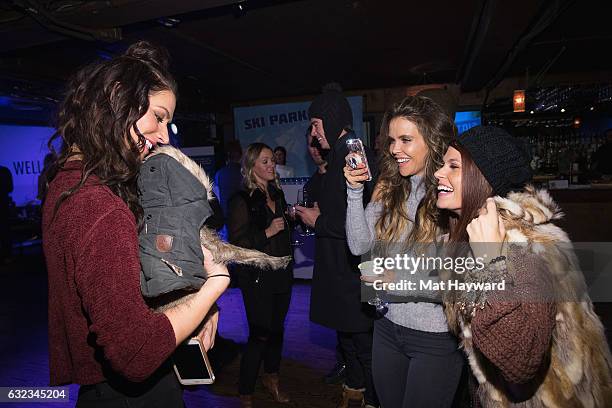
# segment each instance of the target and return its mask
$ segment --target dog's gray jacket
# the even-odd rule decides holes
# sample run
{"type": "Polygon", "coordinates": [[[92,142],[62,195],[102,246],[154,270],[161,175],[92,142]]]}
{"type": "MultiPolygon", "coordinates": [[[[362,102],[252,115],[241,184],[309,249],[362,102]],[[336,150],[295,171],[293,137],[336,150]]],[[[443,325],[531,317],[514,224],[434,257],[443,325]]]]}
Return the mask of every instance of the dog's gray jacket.
{"type": "Polygon", "coordinates": [[[204,222],[213,213],[208,201],[214,198],[211,181],[199,165],[177,149],[169,146],[163,146],[158,148],[148,156],[141,168],[138,183],[141,194],[141,202],[144,212],[144,226],[139,235],[141,262],[141,287],[144,298],[157,298],[171,294],[171,298],[181,297],[200,288],[206,279],[206,273],[203,267],[204,256],[200,244],[211,251],[216,262],[245,264],[263,268],[277,269],[288,265],[290,257],[273,257],[255,250],[241,248],[227,243],[219,239],[215,232],[204,226],[204,222]]]}

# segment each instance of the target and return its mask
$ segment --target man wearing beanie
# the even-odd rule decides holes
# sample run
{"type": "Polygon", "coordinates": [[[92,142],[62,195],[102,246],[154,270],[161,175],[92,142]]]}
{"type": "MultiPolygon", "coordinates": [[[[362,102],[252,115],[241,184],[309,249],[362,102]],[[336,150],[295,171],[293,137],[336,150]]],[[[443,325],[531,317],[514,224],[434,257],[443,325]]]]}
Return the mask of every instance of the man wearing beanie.
{"type": "MultiPolygon", "coordinates": [[[[377,406],[378,402],[374,392],[371,368],[372,331],[374,312],[372,307],[360,301],[360,273],[357,267],[361,257],[350,254],[347,243],[345,228],[347,201],[346,184],[343,171],[348,150],[345,140],[356,135],[351,131],[353,120],[350,105],[340,91],[326,91],[317,97],[308,109],[312,128],[311,135],[319,142],[328,163],[327,171],[321,179],[318,208],[297,207],[298,214],[304,223],[314,227],[316,235],[315,253],[310,312],[312,322],[337,330],[340,347],[346,359],[346,376],[341,407],[347,407],[352,404],[365,402],[366,406],[377,406]]],[[[364,205],[369,201],[375,183],[365,183],[364,205]]]]}

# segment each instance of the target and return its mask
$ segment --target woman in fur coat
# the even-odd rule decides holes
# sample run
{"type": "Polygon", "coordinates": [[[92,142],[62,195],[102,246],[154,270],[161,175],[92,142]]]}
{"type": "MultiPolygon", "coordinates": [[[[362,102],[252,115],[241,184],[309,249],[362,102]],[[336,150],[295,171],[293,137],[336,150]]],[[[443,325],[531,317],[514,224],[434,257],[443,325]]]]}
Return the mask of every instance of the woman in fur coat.
{"type": "Polygon", "coordinates": [[[538,190],[526,184],[532,179],[527,157],[517,140],[499,128],[479,126],[471,129],[452,142],[444,158],[444,165],[436,174],[438,181],[438,208],[447,210],[449,234],[447,238],[447,248],[455,257],[466,256],[483,259],[483,267],[469,270],[462,274],[444,271],[450,281],[473,286],[469,292],[459,285],[446,293],[446,311],[450,327],[459,334],[473,374],[471,387],[474,405],[485,407],[608,407],[612,405],[612,360],[601,322],[595,313],[584,280],[567,234],[551,222],[563,215],[546,190],[538,190]]]}

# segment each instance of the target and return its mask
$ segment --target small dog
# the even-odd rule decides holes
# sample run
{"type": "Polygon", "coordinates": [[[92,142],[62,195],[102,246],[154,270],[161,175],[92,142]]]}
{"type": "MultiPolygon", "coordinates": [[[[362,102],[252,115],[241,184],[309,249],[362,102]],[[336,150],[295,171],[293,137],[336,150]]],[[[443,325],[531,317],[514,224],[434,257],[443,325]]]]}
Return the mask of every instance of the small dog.
{"type": "MultiPolygon", "coordinates": [[[[200,242],[202,246],[210,251],[214,258],[214,262],[226,265],[231,264],[248,265],[263,269],[278,269],[285,268],[293,258],[291,256],[275,257],[256,250],[239,247],[225,242],[219,238],[215,231],[203,226],[200,230],[200,242]]],[[[200,182],[207,193],[208,200],[216,199],[214,195],[211,180],[199,165],[179,150],[170,146],[162,146],[155,149],[149,156],[165,154],[173,158],[190,172],[200,182]]],[[[157,311],[163,311],[189,300],[197,289],[191,290],[178,290],[153,298],[147,298],[148,304],[157,311]]]]}

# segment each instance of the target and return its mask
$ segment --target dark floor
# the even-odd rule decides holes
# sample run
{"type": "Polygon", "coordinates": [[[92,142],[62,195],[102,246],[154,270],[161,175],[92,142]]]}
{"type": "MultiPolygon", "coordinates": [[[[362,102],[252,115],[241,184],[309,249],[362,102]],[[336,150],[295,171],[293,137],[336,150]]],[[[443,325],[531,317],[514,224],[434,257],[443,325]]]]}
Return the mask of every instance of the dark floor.
{"type": "MultiPolygon", "coordinates": [[[[14,263],[0,266],[0,386],[48,386],[46,275],[42,257],[35,252],[18,257],[14,263]]],[[[335,333],[312,323],[308,319],[310,284],[306,281],[296,282],[287,321],[282,370],[285,387],[294,401],[288,405],[275,404],[259,385],[254,396],[260,407],[302,407],[333,408],[340,392],[340,386],[329,386],[322,383],[321,378],[334,363],[335,333]]],[[[216,347],[218,353],[212,356],[217,360],[216,379],[215,385],[190,387],[185,393],[185,400],[188,408],[201,407],[227,408],[238,407],[237,384],[239,362],[238,351],[247,338],[247,325],[241,295],[237,289],[229,289],[220,300],[221,314],[219,333],[226,340],[221,340],[216,347]]],[[[29,403],[18,404],[19,408],[62,407],[73,406],[77,395],[78,386],[70,386],[71,404],[57,403],[53,404],[29,403]]],[[[597,304],[597,311],[603,318],[605,327],[612,328],[612,304],[597,304]]],[[[0,403],[0,406],[14,407],[18,405],[0,403]]]]}
{"type": "MultiPolygon", "coordinates": [[[[48,386],[47,327],[47,291],[46,274],[41,256],[35,253],[19,257],[13,264],[0,266],[0,386],[48,386]]],[[[335,407],[335,401],[340,392],[340,386],[325,385],[320,379],[334,363],[335,332],[311,323],[308,318],[310,287],[308,282],[298,281],[294,287],[292,300],[286,323],[286,332],[281,370],[286,379],[285,384],[293,402],[287,405],[274,403],[258,384],[255,397],[260,407],[335,407]]],[[[241,294],[238,289],[229,289],[220,299],[219,304],[222,311],[219,326],[219,333],[226,340],[221,340],[216,347],[220,353],[214,356],[223,366],[215,371],[217,380],[213,386],[191,386],[184,394],[187,408],[202,407],[226,408],[239,407],[237,395],[237,383],[239,362],[238,351],[247,338],[247,326],[241,294]]],[[[62,407],[74,406],[79,386],[70,386],[70,404],[60,403],[20,403],[19,408],[62,407]]],[[[17,406],[0,402],[0,406],[17,406]]]]}

